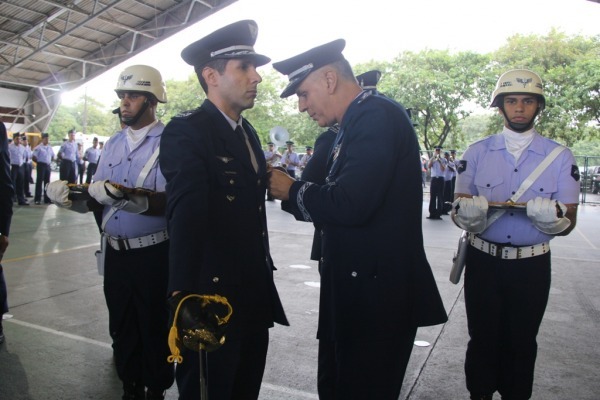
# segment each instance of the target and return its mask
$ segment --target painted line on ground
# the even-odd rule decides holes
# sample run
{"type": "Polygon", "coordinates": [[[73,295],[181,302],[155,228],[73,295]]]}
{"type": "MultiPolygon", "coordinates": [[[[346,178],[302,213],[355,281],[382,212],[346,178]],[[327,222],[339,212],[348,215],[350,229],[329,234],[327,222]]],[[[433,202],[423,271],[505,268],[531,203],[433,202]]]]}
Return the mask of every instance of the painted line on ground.
{"type": "MultiPolygon", "coordinates": [[[[88,344],[94,345],[111,350],[112,350],[111,344],[88,338],[64,332],[19,320],[12,318],[3,320],[6,322],[13,323],[22,326],[58,336],[79,341],[88,344]]],[[[306,392],[290,388],[263,382],[262,384],[262,388],[272,391],[309,399],[319,399],[318,395],[314,393],[306,392]]]]}
{"type": "Polygon", "coordinates": [[[94,247],[100,248],[100,243],[98,243],[79,246],[62,250],[55,250],[43,253],[39,253],[20,257],[16,258],[4,259],[2,261],[3,264],[11,262],[15,262],[24,260],[58,254],[73,251],[94,247]]]}

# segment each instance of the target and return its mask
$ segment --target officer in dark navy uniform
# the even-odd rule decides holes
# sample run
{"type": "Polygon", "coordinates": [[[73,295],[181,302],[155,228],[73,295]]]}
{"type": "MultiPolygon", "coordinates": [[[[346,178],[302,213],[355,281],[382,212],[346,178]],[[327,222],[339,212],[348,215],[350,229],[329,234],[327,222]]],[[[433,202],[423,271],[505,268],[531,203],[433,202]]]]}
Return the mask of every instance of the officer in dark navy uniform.
{"type": "MultiPolygon", "coordinates": [[[[311,182],[324,186],[327,175],[327,161],[331,152],[331,148],[339,130],[339,126],[336,124],[318,136],[315,142],[313,155],[305,167],[302,176],[302,181],[311,182]]],[[[377,84],[381,77],[381,72],[377,70],[372,70],[356,76],[359,85],[366,91],[377,94],[377,84]]],[[[316,261],[320,261],[321,257],[321,227],[316,223],[310,259],[316,261]]],[[[282,206],[287,207],[287,203],[282,206]]]]}
{"type": "Polygon", "coordinates": [[[312,221],[322,225],[321,285],[318,334],[319,344],[318,390],[320,399],[363,399],[396,400],[400,393],[404,375],[413,345],[417,327],[444,323],[447,318],[432,272],[425,255],[421,228],[422,194],[418,141],[410,120],[403,107],[388,98],[362,90],[342,52],[346,41],[337,40],[273,65],[275,69],[288,76],[290,81],[280,97],[297,94],[300,112],[306,112],[323,127],[339,124],[339,130],[327,163],[328,175],[324,185],[303,181],[296,181],[281,171],[274,170],[270,178],[270,188],[276,198],[289,201],[290,208],[297,220],[312,221]]]}
{"type": "MultiPolygon", "coordinates": [[[[4,123],[0,120],[0,264],[9,243],[9,236],[13,210],[13,205],[12,198],[14,194],[14,189],[10,173],[11,169],[10,164],[10,157],[8,151],[7,133],[4,123]]],[[[5,339],[2,324],[2,315],[8,311],[6,282],[4,277],[2,265],[0,265],[0,345],[5,339]]]]}
{"type": "MultiPolygon", "coordinates": [[[[266,359],[270,328],[276,323],[289,325],[273,280],[274,265],[270,254],[265,209],[267,174],[266,162],[255,129],[240,113],[253,107],[261,77],[255,69],[269,62],[269,58],[254,51],[258,28],[254,21],[246,20],[231,24],[187,46],[182,52],[182,58],[194,68],[207,99],[199,108],[174,117],[165,129],[161,143],[160,164],[167,181],[169,234],[171,238],[169,292],[175,294],[186,292],[201,294],[217,294],[227,298],[234,311],[227,328],[225,345],[207,355],[208,395],[211,400],[258,399],[266,359]]],[[[177,365],[176,377],[181,400],[199,399],[199,354],[183,348],[183,362],[177,365]]]]}

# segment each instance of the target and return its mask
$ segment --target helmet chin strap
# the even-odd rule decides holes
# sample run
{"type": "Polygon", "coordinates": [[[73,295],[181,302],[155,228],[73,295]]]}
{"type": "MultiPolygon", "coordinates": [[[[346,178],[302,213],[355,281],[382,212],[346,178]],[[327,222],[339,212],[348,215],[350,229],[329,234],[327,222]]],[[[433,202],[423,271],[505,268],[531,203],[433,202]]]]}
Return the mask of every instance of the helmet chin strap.
{"type": "Polygon", "coordinates": [[[520,133],[525,132],[533,128],[534,122],[536,118],[540,111],[540,110],[539,106],[536,112],[529,122],[525,123],[514,123],[510,121],[507,117],[505,112],[504,107],[500,106],[498,108],[500,109],[503,115],[505,120],[508,124],[509,128],[515,132],[520,133]]]}
{"type": "Polygon", "coordinates": [[[124,124],[128,126],[132,126],[136,124],[141,117],[145,112],[149,106],[149,102],[147,98],[146,98],[142,107],[140,111],[133,117],[122,117],[121,119],[124,124]]]}

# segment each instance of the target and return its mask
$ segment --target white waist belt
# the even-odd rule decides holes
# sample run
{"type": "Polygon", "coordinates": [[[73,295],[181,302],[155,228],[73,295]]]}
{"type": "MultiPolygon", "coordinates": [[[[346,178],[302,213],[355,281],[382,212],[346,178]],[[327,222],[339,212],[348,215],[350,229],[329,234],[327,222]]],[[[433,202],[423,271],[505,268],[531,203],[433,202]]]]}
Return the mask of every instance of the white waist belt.
{"type": "Polygon", "coordinates": [[[169,239],[167,229],[159,232],[145,236],[140,237],[136,238],[132,238],[126,239],[116,238],[106,235],[107,243],[114,249],[119,251],[123,250],[127,250],[141,248],[150,246],[158,244],[165,241],[169,239]]]}
{"type": "Polygon", "coordinates": [[[518,259],[534,257],[550,252],[549,242],[540,243],[535,245],[518,247],[497,245],[486,241],[478,237],[473,234],[469,234],[469,241],[470,245],[481,251],[490,254],[491,256],[503,259],[518,259]]]}

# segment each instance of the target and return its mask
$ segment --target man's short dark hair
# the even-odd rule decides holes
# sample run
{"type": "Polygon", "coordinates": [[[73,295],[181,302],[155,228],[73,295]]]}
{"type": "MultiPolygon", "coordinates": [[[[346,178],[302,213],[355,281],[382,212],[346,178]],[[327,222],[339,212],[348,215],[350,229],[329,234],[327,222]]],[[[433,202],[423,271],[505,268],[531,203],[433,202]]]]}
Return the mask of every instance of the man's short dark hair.
{"type": "Polygon", "coordinates": [[[211,61],[204,65],[200,66],[195,66],[194,69],[197,75],[200,84],[205,93],[208,93],[208,86],[205,80],[202,75],[202,72],[205,67],[208,67],[214,69],[221,75],[223,74],[226,68],[227,63],[230,59],[218,59],[211,61]]]}

